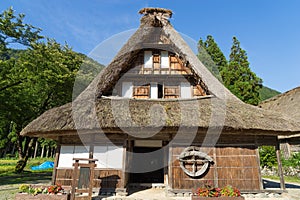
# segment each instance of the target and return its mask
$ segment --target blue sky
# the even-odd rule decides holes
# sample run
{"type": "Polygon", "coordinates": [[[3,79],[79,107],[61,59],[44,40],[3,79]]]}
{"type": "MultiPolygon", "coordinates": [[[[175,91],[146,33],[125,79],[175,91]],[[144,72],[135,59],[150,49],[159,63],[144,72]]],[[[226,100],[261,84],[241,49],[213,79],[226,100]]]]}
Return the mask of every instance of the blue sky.
{"type": "Polygon", "coordinates": [[[162,7],[172,9],[174,14],[171,22],[176,30],[187,35],[197,41],[201,38],[205,38],[209,34],[213,36],[227,58],[229,54],[233,36],[237,37],[248,54],[251,69],[264,80],[264,85],[282,92],[289,90],[300,85],[299,75],[300,71],[300,1],[296,0],[285,1],[281,0],[186,0],[92,0],[86,1],[82,0],[1,0],[0,9],[2,11],[12,6],[17,13],[25,13],[25,22],[43,29],[42,34],[63,43],[67,42],[76,51],[88,54],[100,43],[110,37],[121,32],[139,27],[140,16],[137,12],[144,7],[162,7]]]}

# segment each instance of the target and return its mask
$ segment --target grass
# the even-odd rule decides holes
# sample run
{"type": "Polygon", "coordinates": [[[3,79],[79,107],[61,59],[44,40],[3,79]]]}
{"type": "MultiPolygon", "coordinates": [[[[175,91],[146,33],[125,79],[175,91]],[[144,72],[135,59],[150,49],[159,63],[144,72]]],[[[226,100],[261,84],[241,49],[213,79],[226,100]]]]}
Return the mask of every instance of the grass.
{"type": "Polygon", "coordinates": [[[50,182],[52,177],[52,169],[45,170],[41,171],[40,170],[36,171],[33,171],[29,168],[32,166],[36,166],[41,164],[46,161],[53,161],[53,159],[51,158],[34,158],[36,159],[32,159],[28,160],[27,165],[24,172],[19,174],[18,174],[14,172],[16,164],[18,160],[16,159],[0,159],[0,199],[7,200],[14,200],[14,197],[17,192],[19,192],[19,189],[18,189],[21,184],[42,184],[49,185],[50,182]]]}
{"type": "MultiPolygon", "coordinates": [[[[15,174],[15,172],[14,172],[16,164],[18,160],[16,159],[0,159],[0,178],[4,176],[10,176],[15,174]]],[[[41,164],[46,161],[52,161],[55,159],[51,158],[35,158],[33,159],[29,159],[25,168],[25,173],[28,172],[36,173],[47,172],[52,172],[52,169],[40,171],[32,171],[30,168],[33,166],[37,166],[41,164]]]]}
{"type": "MultiPolygon", "coordinates": [[[[300,179],[296,177],[290,176],[284,176],[284,178],[285,182],[296,183],[300,184],[300,179]]],[[[275,180],[279,181],[281,179],[277,176],[263,176],[263,178],[272,179],[270,180],[275,180]]]]}
{"type": "Polygon", "coordinates": [[[41,164],[46,161],[53,161],[53,159],[51,158],[36,158],[34,159],[29,159],[23,173],[19,174],[15,173],[15,167],[18,160],[16,159],[0,159],[0,185],[21,183],[19,184],[25,183],[29,181],[33,181],[42,179],[51,180],[52,169],[45,170],[41,170],[33,171],[30,169],[32,166],[36,166],[41,164]]]}

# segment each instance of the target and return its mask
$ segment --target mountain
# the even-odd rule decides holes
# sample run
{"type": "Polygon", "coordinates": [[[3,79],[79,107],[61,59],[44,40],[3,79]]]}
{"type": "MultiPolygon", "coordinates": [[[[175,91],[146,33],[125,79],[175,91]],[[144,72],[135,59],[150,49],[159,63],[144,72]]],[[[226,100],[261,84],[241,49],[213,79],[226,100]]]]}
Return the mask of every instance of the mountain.
{"type": "Polygon", "coordinates": [[[267,99],[271,98],[281,93],[277,91],[272,89],[265,86],[264,86],[260,89],[260,93],[259,91],[260,95],[261,101],[263,101],[267,99]]]}

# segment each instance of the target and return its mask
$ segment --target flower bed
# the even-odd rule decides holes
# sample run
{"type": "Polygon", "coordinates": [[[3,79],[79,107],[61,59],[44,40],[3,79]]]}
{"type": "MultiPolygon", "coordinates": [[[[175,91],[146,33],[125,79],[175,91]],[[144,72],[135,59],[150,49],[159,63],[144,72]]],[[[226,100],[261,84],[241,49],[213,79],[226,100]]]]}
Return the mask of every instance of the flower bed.
{"type": "Polygon", "coordinates": [[[69,200],[70,198],[70,194],[65,194],[63,188],[59,184],[48,186],[43,186],[31,185],[23,184],[21,185],[20,185],[19,189],[21,193],[17,193],[15,197],[15,200],[38,200],[36,199],[43,200],[69,200]]]}
{"type": "Polygon", "coordinates": [[[241,196],[237,197],[204,197],[196,196],[192,196],[192,198],[190,199],[195,200],[244,200],[244,197],[241,196]]]}
{"type": "Polygon", "coordinates": [[[15,200],[70,200],[70,195],[68,194],[62,194],[58,195],[50,194],[42,194],[34,195],[26,193],[17,193],[15,197],[15,200]]]}
{"type": "Polygon", "coordinates": [[[192,196],[192,200],[204,200],[209,199],[211,200],[216,199],[221,200],[219,199],[226,200],[243,200],[244,198],[243,196],[242,198],[240,191],[236,188],[233,187],[229,185],[226,186],[221,188],[215,187],[213,187],[211,182],[205,182],[203,186],[196,189],[196,191],[194,191],[192,196]]]}

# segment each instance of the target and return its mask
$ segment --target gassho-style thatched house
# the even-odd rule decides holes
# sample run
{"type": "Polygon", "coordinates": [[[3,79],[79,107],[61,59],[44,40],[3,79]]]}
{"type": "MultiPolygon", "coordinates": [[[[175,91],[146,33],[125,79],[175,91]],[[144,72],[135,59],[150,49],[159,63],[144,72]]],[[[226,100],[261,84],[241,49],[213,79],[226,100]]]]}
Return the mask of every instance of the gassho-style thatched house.
{"type": "MultiPolygon", "coordinates": [[[[259,104],[259,108],[260,107],[267,110],[272,110],[280,113],[291,118],[296,121],[300,124],[300,87],[298,87],[278,95],[274,97],[264,101],[259,104]]],[[[299,152],[300,150],[300,134],[294,134],[296,135],[284,136],[280,136],[279,138],[281,145],[281,149],[284,154],[285,158],[289,158],[293,152],[299,152]]]]}
{"type": "Polygon", "coordinates": [[[53,175],[53,181],[65,185],[71,185],[72,179],[72,169],[73,158],[93,158],[98,159],[97,164],[93,177],[93,186],[101,191],[126,192],[130,187],[145,183],[150,184],[155,183],[164,185],[169,193],[179,193],[190,192],[204,181],[208,180],[221,187],[229,184],[238,188],[245,192],[257,192],[264,189],[260,172],[258,146],[263,145],[273,145],[278,147],[277,135],[289,135],[299,132],[300,128],[297,123],[282,115],[243,103],[226,89],[207,69],[201,62],[171,25],[168,19],[173,15],[170,10],[158,8],[146,8],[139,11],[143,15],[140,26],[111,62],[94,80],[76,100],[60,107],[49,110],[33,121],[23,129],[22,134],[27,136],[51,138],[59,142],[53,175]]]}

